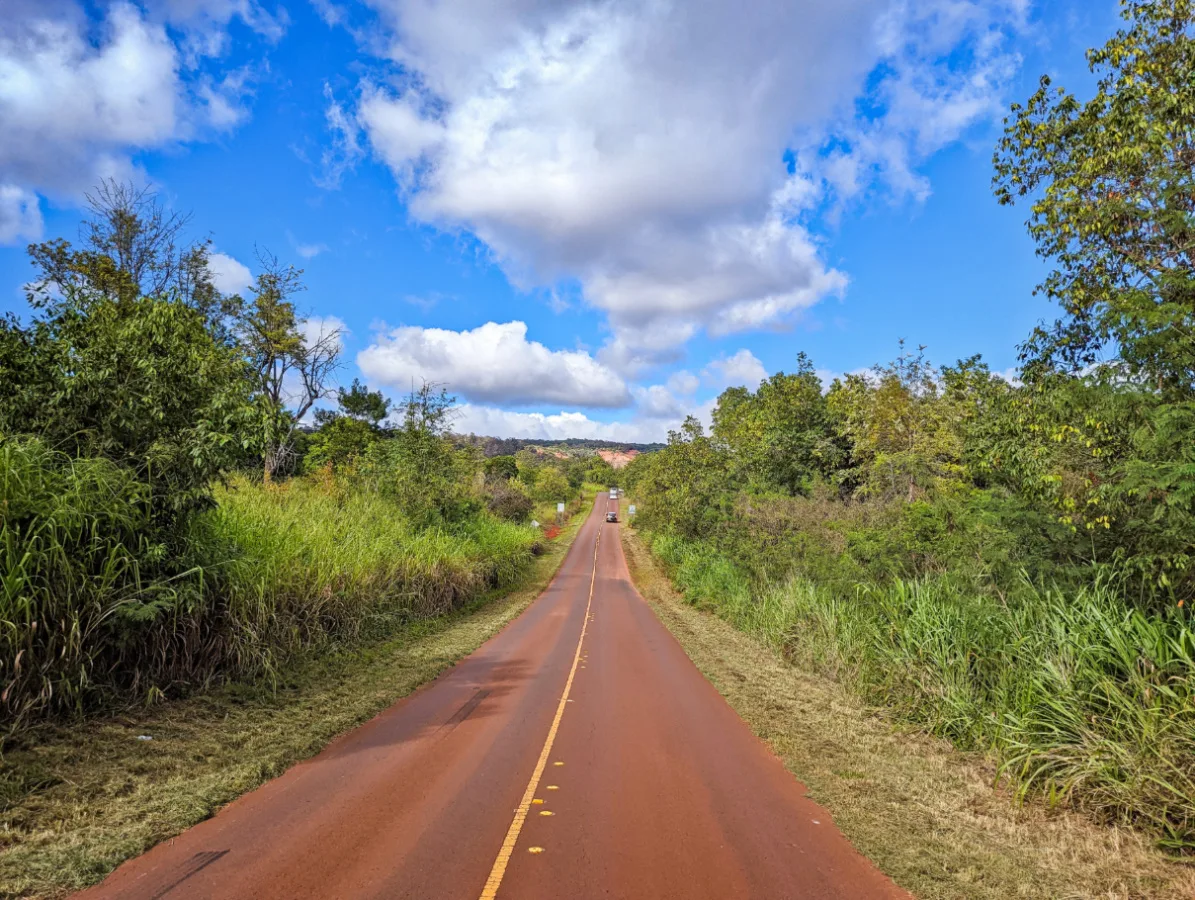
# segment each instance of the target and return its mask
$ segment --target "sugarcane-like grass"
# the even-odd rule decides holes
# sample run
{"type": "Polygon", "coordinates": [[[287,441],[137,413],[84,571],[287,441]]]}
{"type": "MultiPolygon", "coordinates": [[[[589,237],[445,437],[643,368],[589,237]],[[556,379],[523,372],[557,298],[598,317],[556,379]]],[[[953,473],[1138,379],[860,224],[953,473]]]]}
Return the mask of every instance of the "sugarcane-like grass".
{"type": "Polygon", "coordinates": [[[215,491],[215,504],[170,534],[150,520],[142,482],[103,458],[68,458],[33,438],[0,441],[0,738],[10,739],[41,720],[67,718],[175,697],[235,679],[276,679],[281,668],[298,657],[383,638],[406,623],[454,611],[492,589],[511,584],[526,569],[541,539],[536,529],[498,520],[480,512],[448,525],[414,528],[394,503],[374,493],[329,479],[295,479],[273,487],[238,478],[215,491]]]}
{"type": "Polygon", "coordinates": [[[1195,632],[1182,613],[1147,613],[1127,603],[1112,584],[1098,583],[1066,592],[1027,584],[1003,598],[942,577],[859,585],[852,594],[832,589],[800,576],[773,583],[755,583],[715,550],[660,534],[650,542],[654,553],[667,564],[686,598],[758,637],[804,667],[837,678],[866,700],[963,748],[994,752],[1002,773],[1020,797],[1037,796],[1052,804],[1082,808],[1106,820],[1143,826],[1169,851],[1186,854],[1195,850],[1195,632]]]}

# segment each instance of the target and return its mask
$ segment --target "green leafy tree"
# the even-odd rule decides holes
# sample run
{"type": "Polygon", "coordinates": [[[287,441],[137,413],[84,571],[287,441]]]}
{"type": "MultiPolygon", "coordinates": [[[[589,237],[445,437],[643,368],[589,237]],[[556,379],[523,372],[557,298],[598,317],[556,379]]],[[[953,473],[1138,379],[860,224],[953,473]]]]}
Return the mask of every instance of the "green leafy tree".
{"type": "Polygon", "coordinates": [[[508,480],[517,478],[519,473],[517,462],[513,455],[504,455],[488,458],[484,464],[484,471],[488,479],[499,480],[508,480]]]}
{"type": "Polygon", "coordinates": [[[416,527],[428,527],[460,521],[480,510],[480,502],[473,488],[473,477],[480,467],[473,449],[457,449],[448,436],[455,400],[437,385],[426,383],[410,393],[402,406],[402,420],[389,437],[371,445],[360,463],[361,475],[367,485],[397,503],[416,527]]]}
{"type": "Polygon", "coordinates": [[[347,391],[343,388],[337,389],[338,404],[343,414],[358,420],[369,423],[376,427],[380,426],[390,413],[391,403],[380,391],[369,391],[356,377],[347,391]]]}
{"type": "Polygon", "coordinates": [[[1195,228],[1195,17],[1191,0],[1121,0],[1126,26],[1103,47],[1088,52],[1088,64],[1098,80],[1094,97],[1084,103],[1043,76],[1039,89],[1024,106],[1014,105],[995,158],[997,196],[1004,205],[1033,196],[1028,228],[1041,254],[1056,266],[1039,289],[1061,305],[1063,316],[1051,327],[1038,328],[1024,349],[1030,379],[1043,367],[1082,368],[1098,361],[1104,348],[1118,353],[1130,377],[1141,375],[1169,398],[1190,398],[1195,380],[1195,274],[1192,270],[1195,228]]]}
{"type": "Polygon", "coordinates": [[[778,373],[761,383],[755,393],[743,388],[732,388],[723,393],[713,414],[713,436],[730,450],[732,461],[732,475],[755,491],[780,491],[794,495],[806,492],[815,478],[829,474],[843,462],[844,450],[835,438],[826,399],[812,362],[804,353],[799,353],[795,374],[778,373]]]}
{"type": "Polygon", "coordinates": [[[723,524],[731,508],[733,496],[727,482],[728,452],[705,434],[702,424],[690,415],[678,430],[669,432],[668,444],[664,449],[637,457],[623,471],[628,488],[643,499],[643,510],[637,518],[644,527],[670,530],[684,537],[705,537],[723,524]]]}
{"type": "Polygon", "coordinates": [[[369,422],[347,416],[334,416],[323,424],[317,431],[309,436],[303,460],[304,469],[310,472],[330,465],[335,471],[350,467],[369,450],[372,445],[382,439],[380,431],[369,422]]]}
{"type": "Polygon", "coordinates": [[[143,297],[114,297],[71,283],[61,297],[37,299],[34,320],[24,329],[12,317],[0,325],[0,391],[8,399],[0,405],[0,433],[40,435],[50,446],[73,457],[102,456],[131,471],[147,487],[152,521],[159,527],[172,527],[182,516],[209,503],[211,482],[240,459],[250,444],[254,414],[249,373],[237,352],[213,338],[201,312],[178,300],[143,297]]]}
{"type": "Polygon", "coordinates": [[[38,274],[31,283],[31,299],[63,294],[70,290],[85,291],[114,299],[133,300],[142,297],[177,300],[201,313],[212,336],[222,343],[232,343],[234,324],[244,305],[239,296],[223,294],[216,288],[210,268],[211,241],[186,241],[184,233],[191,216],[165,209],[151,190],[108,178],[86,196],[89,214],[80,227],[80,248],[60,239],[29,246],[29,254],[38,274]]]}
{"type": "Polygon", "coordinates": [[[337,392],[339,410],[335,411],[320,409],[315,412],[315,420],[320,428],[308,437],[303,452],[303,466],[308,472],[330,465],[337,470],[353,465],[383,433],[380,423],[389,415],[391,403],[380,391],[369,391],[355,378],[350,389],[339,388],[337,392]]]}
{"type": "Polygon", "coordinates": [[[566,502],[573,493],[572,488],[566,475],[560,468],[552,465],[544,465],[537,470],[535,480],[531,488],[532,497],[539,502],[566,502]]]}
{"type": "Polygon", "coordinates": [[[924,358],[922,347],[916,354],[902,351],[897,360],[887,366],[877,366],[870,376],[850,375],[834,383],[827,397],[828,408],[836,417],[841,434],[848,440],[859,494],[889,498],[902,497],[911,502],[924,492],[957,484],[962,477],[960,437],[954,427],[957,416],[956,406],[943,397],[938,372],[924,358]]]}

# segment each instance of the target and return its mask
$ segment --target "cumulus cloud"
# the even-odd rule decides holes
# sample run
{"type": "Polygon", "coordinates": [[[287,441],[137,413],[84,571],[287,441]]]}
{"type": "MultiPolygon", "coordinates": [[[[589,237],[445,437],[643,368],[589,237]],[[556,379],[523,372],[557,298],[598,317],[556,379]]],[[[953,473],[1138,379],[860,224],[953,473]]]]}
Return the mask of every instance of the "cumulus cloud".
{"type": "Polygon", "coordinates": [[[676,396],[666,385],[651,385],[644,387],[634,387],[633,392],[636,402],[636,408],[639,415],[648,419],[681,420],[687,412],[685,401],[676,396]]]}
{"type": "Polygon", "coordinates": [[[248,267],[232,257],[217,251],[210,254],[208,262],[215,287],[224,294],[245,294],[253,283],[253,277],[248,267]]]}
{"type": "Polygon", "coordinates": [[[0,28],[0,124],[6,137],[0,144],[0,176],[17,184],[54,189],[77,190],[91,185],[97,176],[128,165],[119,158],[124,148],[158,145],[172,137],[179,123],[179,87],[176,52],[163,27],[147,23],[135,6],[118,3],[110,9],[97,45],[87,40],[86,22],[70,18],[44,18],[8,19],[0,28]]]}
{"type": "Polygon", "coordinates": [[[700,379],[687,370],[678,370],[670,375],[667,382],[668,389],[679,395],[685,396],[689,396],[695,393],[700,385],[700,379]]]}
{"type": "Polygon", "coordinates": [[[731,356],[717,359],[708,364],[703,372],[708,380],[720,387],[744,386],[754,390],[760,382],[768,377],[767,371],[760,360],[749,349],[743,348],[731,356]]]}
{"type": "Polygon", "coordinates": [[[338,348],[343,348],[343,337],[348,334],[349,330],[345,322],[336,316],[309,316],[300,323],[300,329],[308,346],[313,346],[330,337],[338,348]]]}
{"type": "Polygon", "coordinates": [[[570,438],[583,438],[608,441],[612,443],[650,443],[667,441],[668,430],[678,428],[681,420],[672,422],[656,419],[635,419],[628,421],[606,422],[596,420],[578,411],[564,411],[553,414],[514,411],[490,406],[466,404],[456,409],[452,429],[461,434],[471,433],[499,437],[512,437],[533,440],[552,441],[570,438]]]}
{"type": "Polygon", "coordinates": [[[488,245],[516,284],[532,287],[576,277],[588,302],[607,313],[613,334],[600,359],[625,372],[676,357],[676,348],[702,329],[717,335],[782,324],[823,298],[844,291],[847,279],[824,260],[810,223],[831,196],[853,196],[879,180],[899,195],[926,195],[914,165],[992,111],[1015,60],[1006,51],[1005,31],[1023,18],[1024,0],[782,0],[682,2],[544,0],[371,0],[389,31],[388,52],[403,74],[395,81],[364,85],[356,116],[376,154],[393,170],[415,218],[449,228],[467,228],[488,245]],[[855,115],[863,99],[869,114],[855,115]]]}
{"type": "Polygon", "coordinates": [[[37,240],[42,236],[43,222],[37,197],[31,192],[16,185],[0,184],[0,245],[37,240]]]}
{"type": "Polygon", "coordinates": [[[93,22],[77,0],[6,0],[0,22],[0,180],[3,189],[0,240],[11,242],[29,236],[40,220],[38,194],[74,200],[103,177],[129,178],[135,174],[132,154],[231,127],[244,120],[243,98],[248,91],[248,70],[225,72],[198,68],[172,37],[167,25],[220,30],[234,14],[261,25],[253,16],[256,4],[231,0],[176,0],[148,4],[146,10],[127,1],[101,5],[104,17],[93,22]]]}
{"type": "Polygon", "coordinates": [[[446,384],[449,390],[473,401],[514,404],[559,403],[589,407],[624,407],[632,401],[627,385],[619,375],[584,351],[550,350],[541,343],[527,340],[527,325],[519,320],[506,323],[490,322],[469,331],[404,326],[382,333],[357,358],[358,366],[370,380],[402,388],[423,380],[446,384]]]}

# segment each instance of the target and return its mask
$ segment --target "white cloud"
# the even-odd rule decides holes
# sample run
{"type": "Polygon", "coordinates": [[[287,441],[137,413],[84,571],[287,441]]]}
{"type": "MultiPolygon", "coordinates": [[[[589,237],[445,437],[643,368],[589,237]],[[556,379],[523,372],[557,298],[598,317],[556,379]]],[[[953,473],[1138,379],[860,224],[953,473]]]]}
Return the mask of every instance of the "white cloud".
{"type": "Polygon", "coordinates": [[[378,335],[373,344],[357,355],[358,366],[369,379],[401,388],[423,380],[445,384],[449,390],[474,401],[499,402],[510,404],[561,403],[590,407],[620,407],[630,404],[630,392],[621,377],[584,351],[550,350],[541,343],[527,340],[527,325],[519,320],[506,323],[490,322],[475,329],[463,331],[406,326],[378,335]]]}
{"type": "Polygon", "coordinates": [[[348,334],[349,330],[345,322],[336,316],[309,316],[300,323],[300,327],[307,345],[311,346],[328,337],[334,337],[336,346],[342,349],[344,336],[348,334]]]}
{"type": "Polygon", "coordinates": [[[677,394],[687,396],[694,394],[698,389],[700,385],[700,381],[697,376],[686,370],[679,370],[670,375],[667,382],[668,389],[677,394]]]}
{"type": "Polygon", "coordinates": [[[681,420],[687,412],[687,404],[664,385],[652,385],[644,387],[634,387],[633,392],[636,402],[637,413],[644,418],[650,419],[681,420]]]}
{"type": "Polygon", "coordinates": [[[164,21],[184,31],[185,47],[192,56],[218,56],[226,52],[229,44],[228,26],[232,19],[238,18],[254,31],[271,42],[276,42],[282,38],[289,22],[284,7],[278,7],[276,13],[271,13],[262,5],[254,0],[145,0],[145,5],[153,20],[164,21]]]}
{"type": "Polygon", "coordinates": [[[38,199],[35,194],[16,185],[0,184],[0,245],[37,240],[42,236],[43,222],[38,199]]]}
{"type": "Polygon", "coordinates": [[[179,83],[175,50],[163,27],[147,23],[135,7],[118,3],[110,8],[98,45],[87,40],[85,21],[33,17],[0,25],[0,125],[5,137],[0,143],[0,178],[39,189],[75,191],[90,186],[99,175],[128,166],[120,157],[125,148],[158,145],[172,138],[179,126],[179,83]]]}
{"type": "Polygon", "coordinates": [[[668,426],[658,421],[603,422],[594,420],[580,412],[562,412],[554,414],[519,412],[492,407],[467,404],[456,409],[452,427],[455,432],[463,434],[472,433],[480,435],[550,441],[568,438],[584,438],[610,441],[612,443],[647,443],[664,441],[667,437],[668,426]]]}
{"type": "Polygon", "coordinates": [[[1005,28],[1023,17],[1024,0],[786,0],[678,2],[630,0],[597,4],[575,0],[371,0],[389,29],[387,48],[403,74],[391,84],[366,83],[356,114],[375,152],[394,172],[415,218],[451,229],[466,227],[488,245],[517,285],[526,287],[577,278],[587,301],[607,313],[614,336],[599,358],[624,372],[675,357],[676,348],[702,329],[717,334],[776,326],[846,286],[846,278],[826,263],[808,225],[828,196],[848,197],[879,181],[897,195],[925,196],[928,188],[914,166],[992,111],[1015,60],[1005,52],[1005,28]],[[878,112],[856,119],[856,101],[865,96],[878,112]]]}
{"type": "Polygon", "coordinates": [[[708,364],[703,373],[712,382],[720,387],[744,386],[754,390],[760,382],[768,377],[767,371],[760,360],[749,349],[743,348],[731,356],[717,359],[708,364]]]}
{"type": "Polygon", "coordinates": [[[321,243],[315,243],[313,244],[300,244],[296,245],[295,249],[298,254],[305,259],[310,259],[315,257],[328,250],[328,245],[321,243]]]}
{"type": "Polygon", "coordinates": [[[195,69],[196,55],[206,48],[182,50],[166,26],[182,28],[186,34],[217,34],[237,14],[255,27],[269,31],[256,4],[237,0],[170,0],[147,4],[147,12],[127,1],[99,5],[103,18],[93,22],[77,0],[5,0],[0,24],[0,183],[23,193],[23,223],[18,231],[12,225],[13,194],[6,187],[4,240],[11,241],[28,234],[36,204],[26,198],[47,195],[73,202],[105,176],[126,179],[136,176],[132,154],[234,127],[248,115],[243,106],[249,77],[247,68],[221,74],[214,66],[195,69]]]}
{"type": "MultiPolygon", "coordinates": [[[[1014,387],[1020,387],[1024,384],[1021,378],[1021,369],[1015,365],[1002,370],[992,372],[992,375],[1005,381],[1014,387]]],[[[1089,371],[1094,370],[1095,366],[1090,366],[1082,373],[1086,375],[1089,371]]]]}
{"type": "Polygon", "coordinates": [[[227,294],[245,294],[253,283],[253,277],[249,269],[243,264],[234,258],[223,253],[213,252],[209,257],[208,262],[215,286],[221,292],[227,294]]]}
{"type": "Polygon", "coordinates": [[[323,21],[330,27],[334,27],[341,24],[346,20],[347,16],[346,10],[341,6],[328,0],[310,0],[313,6],[323,21]]]}
{"type": "Polygon", "coordinates": [[[352,169],[364,154],[359,139],[361,129],[355,117],[338,102],[330,85],[325,83],[323,92],[328,104],[325,115],[328,128],[332,135],[331,145],[325,148],[321,156],[321,173],[314,178],[316,185],[330,191],[339,189],[344,174],[352,169]]]}

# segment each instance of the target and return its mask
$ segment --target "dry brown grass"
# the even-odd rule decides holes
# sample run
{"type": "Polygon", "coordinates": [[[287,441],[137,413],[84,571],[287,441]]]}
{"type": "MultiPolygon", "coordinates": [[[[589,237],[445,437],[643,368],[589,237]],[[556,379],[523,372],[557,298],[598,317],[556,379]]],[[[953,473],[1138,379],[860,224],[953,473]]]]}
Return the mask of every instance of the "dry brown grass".
{"type": "Polygon", "coordinates": [[[1019,806],[995,784],[995,767],[980,755],[959,753],[946,742],[896,727],[875,711],[865,708],[839,684],[800,671],[750,637],[715,616],[686,605],[631,528],[622,532],[628,563],[639,590],[700,669],[742,717],[808,788],[811,797],[828,808],[849,840],[897,882],[920,898],[1039,898],[1051,900],[1082,898],[1173,900],[1195,898],[1195,869],[1169,860],[1133,831],[1100,826],[1076,813],[1051,813],[1037,806],[1019,806]]]}
{"type": "Polygon", "coordinates": [[[190,700],[167,704],[137,715],[37,731],[0,762],[0,898],[53,898],[97,882],[119,864],[215,813],[220,807],[322,749],[331,739],[363,722],[454,664],[504,627],[539,595],[559,567],[584,517],[579,515],[533,564],[519,589],[458,614],[415,624],[396,639],[361,651],[322,659],[287,673],[288,681],[274,690],[259,686],[233,686],[190,700]]]}

